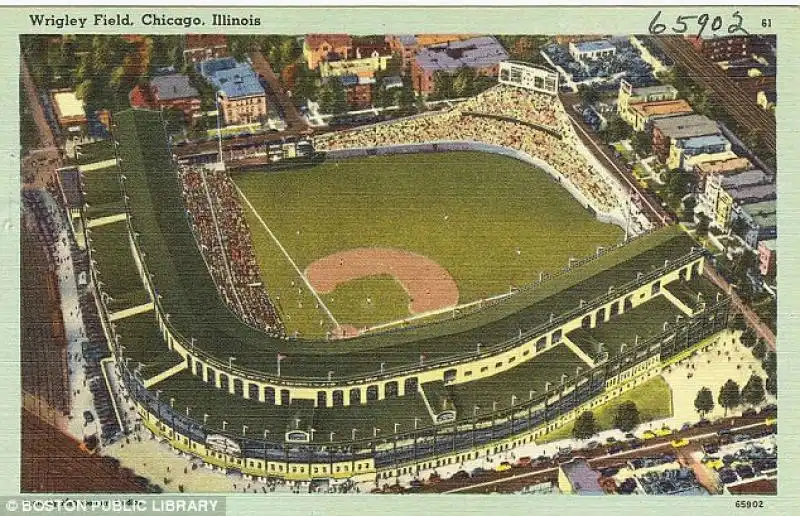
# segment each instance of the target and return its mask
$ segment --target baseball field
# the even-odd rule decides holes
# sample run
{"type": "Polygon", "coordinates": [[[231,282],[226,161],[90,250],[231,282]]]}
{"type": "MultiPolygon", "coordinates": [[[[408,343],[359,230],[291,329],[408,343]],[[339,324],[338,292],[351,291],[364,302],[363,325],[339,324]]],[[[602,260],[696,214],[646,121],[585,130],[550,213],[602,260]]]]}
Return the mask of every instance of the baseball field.
{"type": "Polygon", "coordinates": [[[396,155],[327,162],[313,167],[275,171],[247,171],[232,175],[243,201],[263,279],[282,316],[288,332],[308,338],[323,336],[337,328],[355,331],[370,326],[508,293],[510,289],[536,280],[541,272],[553,272],[566,266],[570,258],[584,257],[620,240],[624,234],[619,227],[597,221],[545,172],[511,158],[476,152],[396,155]]]}

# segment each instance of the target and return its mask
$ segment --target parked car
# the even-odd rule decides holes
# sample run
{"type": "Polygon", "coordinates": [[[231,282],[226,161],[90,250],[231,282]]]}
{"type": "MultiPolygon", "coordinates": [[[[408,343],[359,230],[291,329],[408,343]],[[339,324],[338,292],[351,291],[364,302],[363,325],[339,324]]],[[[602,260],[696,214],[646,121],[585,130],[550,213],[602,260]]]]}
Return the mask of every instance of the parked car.
{"type": "Polygon", "coordinates": [[[586,449],[591,450],[598,448],[601,444],[597,441],[591,441],[586,445],[586,449]]]}
{"type": "Polygon", "coordinates": [[[636,449],[641,448],[644,444],[643,440],[635,438],[633,440],[629,441],[630,448],[632,449],[636,449]]]}
{"type": "Polygon", "coordinates": [[[528,456],[524,456],[517,459],[517,461],[516,465],[519,467],[526,467],[531,466],[532,462],[532,458],[528,456]]]}
{"type": "Polygon", "coordinates": [[[499,464],[495,469],[498,472],[503,472],[511,470],[512,468],[511,464],[508,462],[504,461],[499,464]]]}
{"type": "Polygon", "coordinates": [[[463,470],[459,470],[451,476],[451,479],[460,480],[468,479],[470,476],[468,472],[463,470]]]}
{"type": "Polygon", "coordinates": [[[654,434],[657,436],[662,437],[670,435],[673,433],[672,429],[671,429],[667,427],[662,427],[662,428],[654,430],[654,434]]]}
{"type": "Polygon", "coordinates": [[[487,470],[480,467],[476,468],[471,471],[471,477],[476,477],[484,475],[488,472],[487,470]]]}
{"type": "Polygon", "coordinates": [[[742,412],[742,416],[753,416],[757,414],[757,412],[754,408],[750,408],[742,412]]]}
{"type": "Polygon", "coordinates": [[[739,442],[743,442],[751,439],[751,435],[743,433],[741,434],[735,434],[733,438],[733,441],[738,443],[739,442]]]}
{"type": "Polygon", "coordinates": [[[90,410],[87,410],[83,412],[83,416],[85,424],[87,425],[93,423],[95,420],[94,416],[90,410]]]}
{"type": "Polygon", "coordinates": [[[648,430],[643,433],[643,439],[646,440],[652,439],[656,437],[656,434],[652,431],[648,430]]]}
{"type": "Polygon", "coordinates": [[[441,482],[441,478],[439,474],[435,472],[434,472],[429,476],[428,483],[432,484],[436,484],[440,482],[441,482]]]}
{"type": "Polygon", "coordinates": [[[671,441],[671,445],[675,448],[680,448],[689,445],[689,441],[687,439],[679,438],[680,439],[675,439],[671,441]]]}
{"type": "Polygon", "coordinates": [[[706,419],[702,419],[693,425],[695,427],[704,427],[710,425],[711,422],[708,420],[706,419]]]}
{"type": "Polygon", "coordinates": [[[711,443],[705,443],[707,444],[703,444],[703,451],[707,454],[714,454],[718,452],[719,450],[719,446],[715,444],[711,443]]]}

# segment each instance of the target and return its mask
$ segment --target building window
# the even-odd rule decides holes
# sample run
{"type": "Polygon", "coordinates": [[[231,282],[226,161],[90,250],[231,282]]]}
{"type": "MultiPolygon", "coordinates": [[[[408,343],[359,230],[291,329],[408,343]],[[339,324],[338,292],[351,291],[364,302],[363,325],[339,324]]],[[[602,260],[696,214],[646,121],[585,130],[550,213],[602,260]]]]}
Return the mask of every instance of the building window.
{"type": "Polygon", "coordinates": [[[483,366],[482,368],[481,366],[480,372],[482,373],[488,371],[488,366],[483,366]]]}

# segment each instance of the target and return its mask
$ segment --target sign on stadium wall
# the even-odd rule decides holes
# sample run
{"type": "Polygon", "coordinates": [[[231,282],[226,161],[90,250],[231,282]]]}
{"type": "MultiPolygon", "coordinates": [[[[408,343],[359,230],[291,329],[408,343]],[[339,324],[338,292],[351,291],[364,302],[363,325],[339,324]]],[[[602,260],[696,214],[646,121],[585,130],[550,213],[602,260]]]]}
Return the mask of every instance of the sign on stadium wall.
{"type": "Polygon", "coordinates": [[[501,83],[523,88],[552,95],[557,95],[558,91],[558,74],[556,71],[540,66],[513,61],[505,61],[500,63],[499,76],[498,80],[501,83]]]}
{"type": "Polygon", "coordinates": [[[236,442],[224,436],[216,434],[208,435],[206,439],[206,446],[211,449],[218,452],[237,455],[241,455],[241,448],[236,442]]]}

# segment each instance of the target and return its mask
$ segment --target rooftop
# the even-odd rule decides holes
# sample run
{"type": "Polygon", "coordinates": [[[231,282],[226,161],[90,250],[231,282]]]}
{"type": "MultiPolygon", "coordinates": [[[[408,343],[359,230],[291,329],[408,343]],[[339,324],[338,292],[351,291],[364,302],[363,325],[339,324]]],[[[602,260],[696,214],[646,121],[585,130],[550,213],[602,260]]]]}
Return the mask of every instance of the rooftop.
{"type": "Polygon", "coordinates": [[[221,58],[203,61],[200,65],[200,73],[217,89],[229,98],[245,97],[266,94],[257,76],[248,63],[237,62],[234,58],[221,58]]]}
{"type": "Polygon", "coordinates": [[[680,147],[684,149],[701,149],[716,146],[729,144],[729,141],[721,135],[717,134],[713,134],[711,135],[698,136],[682,139],[680,147]]]}
{"type": "Polygon", "coordinates": [[[174,74],[174,75],[159,76],[155,77],[151,81],[151,86],[155,89],[155,94],[159,100],[168,100],[197,97],[200,93],[191,85],[189,77],[185,75],[174,74]]]}
{"type": "Polygon", "coordinates": [[[760,245],[771,251],[775,251],[777,247],[777,239],[771,239],[767,240],[761,240],[760,245]]]}
{"type": "Polygon", "coordinates": [[[656,128],[666,137],[674,139],[680,139],[708,135],[719,134],[719,129],[716,122],[703,115],[695,114],[671,117],[659,119],[654,121],[654,128],[656,128]]]}
{"type": "Polygon", "coordinates": [[[462,41],[458,41],[428,47],[419,51],[416,57],[416,64],[424,70],[439,71],[437,70],[452,71],[462,67],[479,68],[495,65],[509,57],[502,45],[493,37],[485,36],[462,41]]]}
{"type": "Polygon", "coordinates": [[[57,92],[54,92],[52,96],[56,109],[59,120],[62,120],[72,118],[85,118],[84,104],[83,101],[77,98],[74,91],[61,91],[57,92]]]}
{"type": "Polygon", "coordinates": [[[631,105],[631,110],[644,117],[655,117],[668,115],[687,114],[692,113],[693,109],[686,100],[680,99],[679,100],[661,101],[639,103],[631,105]]]}
{"type": "Polygon", "coordinates": [[[225,35],[219,34],[187,34],[185,42],[185,50],[190,50],[210,48],[226,46],[226,39],[225,35]]]}
{"type": "Polygon", "coordinates": [[[767,175],[761,170],[756,169],[752,169],[726,175],[721,178],[721,186],[726,189],[729,188],[737,188],[749,185],[755,185],[767,183],[769,179],[767,175]]]}
{"type": "Polygon", "coordinates": [[[579,458],[575,458],[568,462],[562,464],[559,466],[577,494],[591,494],[596,495],[605,494],[598,481],[600,474],[591,468],[585,459],[579,458]]]}
{"type": "Polygon", "coordinates": [[[676,88],[671,85],[658,85],[641,87],[637,87],[633,88],[632,92],[632,96],[637,96],[646,97],[652,95],[658,95],[667,93],[676,94],[677,92],[676,88]]]}
{"type": "Polygon", "coordinates": [[[324,43],[326,43],[332,47],[337,47],[350,46],[352,43],[352,39],[350,35],[341,33],[342,34],[308,34],[305,39],[305,45],[314,50],[317,50],[324,43]]]}
{"type": "Polygon", "coordinates": [[[710,174],[726,174],[750,169],[753,165],[748,158],[742,157],[738,157],[730,159],[710,161],[698,164],[695,167],[696,171],[703,175],[710,174]]]}
{"type": "Polygon", "coordinates": [[[599,40],[595,41],[584,42],[576,43],[572,43],[580,53],[591,52],[606,50],[616,50],[616,47],[607,40],[599,40]]]}
{"type": "Polygon", "coordinates": [[[736,202],[742,204],[755,201],[762,201],[774,199],[776,198],[776,185],[773,183],[766,184],[750,185],[734,188],[729,188],[725,190],[736,202]]]}

